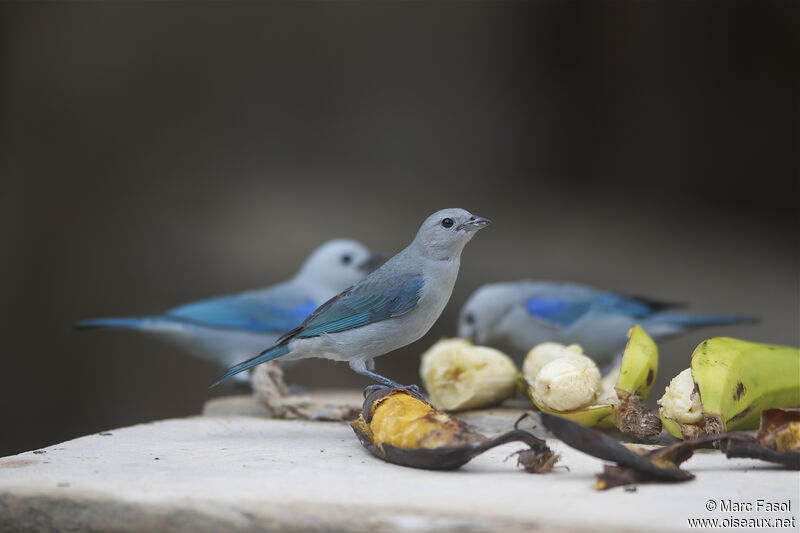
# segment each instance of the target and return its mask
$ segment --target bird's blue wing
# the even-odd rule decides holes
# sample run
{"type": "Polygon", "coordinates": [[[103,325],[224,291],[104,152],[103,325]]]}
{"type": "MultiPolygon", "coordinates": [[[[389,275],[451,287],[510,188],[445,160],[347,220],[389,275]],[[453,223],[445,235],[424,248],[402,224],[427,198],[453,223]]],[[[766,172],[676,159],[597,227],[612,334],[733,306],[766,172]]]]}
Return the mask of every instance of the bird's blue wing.
{"type": "Polygon", "coordinates": [[[306,338],[348,330],[402,315],[413,309],[419,300],[424,283],[423,275],[408,275],[399,279],[395,278],[390,282],[363,282],[357,285],[325,303],[300,326],[282,337],[277,343],[293,338],[306,338]]]}
{"type": "Polygon", "coordinates": [[[284,332],[296,327],[315,310],[316,305],[313,301],[300,299],[282,302],[261,300],[243,295],[234,295],[191,303],[169,310],[166,314],[171,317],[210,327],[243,330],[254,332],[284,332]]]}
{"type": "Polygon", "coordinates": [[[569,326],[576,322],[588,312],[591,308],[590,302],[573,302],[549,298],[535,297],[525,301],[525,307],[528,314],[544,321],[563,326],[569,326]]]}
{"type": "Polygon", "coordinates": [[[609,293],[587,294],[585,298],[575,298],[574,294],[560,298],[557,294],[549,294],[537,295],[525,301],[525,308],[528,314],[546,322],[565,327],[571,326],[590,313],[598,312],[602,313],[624,315],[641,319],[646,317],[658,310],[658,306],[646,300],[609,293]]]}

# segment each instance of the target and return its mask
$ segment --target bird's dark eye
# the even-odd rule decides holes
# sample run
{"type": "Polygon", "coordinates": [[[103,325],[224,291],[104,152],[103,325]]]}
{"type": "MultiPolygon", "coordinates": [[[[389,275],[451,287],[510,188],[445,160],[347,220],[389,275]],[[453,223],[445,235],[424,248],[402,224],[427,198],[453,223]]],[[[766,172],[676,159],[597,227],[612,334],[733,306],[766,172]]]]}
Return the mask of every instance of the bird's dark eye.
{"type": "Polygon", "coordinates": [[[351,255],[347,254],[346,254],[341,257],[341,261],[343,265],[348,265],[352,262],[352,258],[351,255]]]}
{"type": "Polygon", "coordinates": [[[475,318],[473,314],[472,313],[468,313],[465,317],[465,322],[470,325],[474,324],[475,322],[475,318]]]}
{"type": "Polygon", "coordinates": [[[451,218],[446,218],[441,221],[441,225],[445,228],[449,228],[453,226],[454,222],[451,218]]]}

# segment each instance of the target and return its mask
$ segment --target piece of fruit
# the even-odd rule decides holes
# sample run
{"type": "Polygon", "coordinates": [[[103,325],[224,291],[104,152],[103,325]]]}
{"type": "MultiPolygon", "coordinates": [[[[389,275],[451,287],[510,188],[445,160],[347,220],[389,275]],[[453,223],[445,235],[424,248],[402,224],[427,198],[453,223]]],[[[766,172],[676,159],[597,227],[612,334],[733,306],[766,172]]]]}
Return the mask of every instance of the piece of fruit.
{"type": "Polygon", "coordinates": [[[633,450],[614,439],[600,432],[560,416],[541,413],[541,424],[565,444],[592,456],[608,461],[616,462],[615,466],[605,465],[602,473],[596,475],[598,480],[594,487],[599,490],[604,490],[618,486],[653,481],[677,482],[690,480],[696,477],[691,473],[680,468],[681,464],[693,454],[693,448],[687,446],[681,447],[662,447],[651,450],[633,450]]]}
{"type": "Polygon", "coordinates": [[[586,356],[574,354],[568,357],[561,357],[553,360],[543,366],[536,375],[531,386],[536,397],[549,408],[559,411],[569,411],[585,407],[592,404],[596,400],[601,387],[601,376],[597,365],[586,356]]]}
{"type": "Polygon", "coordinates": [[[606,435],[563,418],[541,413],[541,424],[565,444],[597,458],[615,462],[615,466],[605,465],[602,473],[596,475],[598,481],[595,487],[600,490],[637,483],[657,481],[684,481],[694,478],[693,474],[679,467],[692,456],[695,450],[714,444],[729,458],[749,458],[762,460],[800,471],[800,446],[793,435],[795,424],[800,425],[800,409],[769,409],[762,411],[760,429],[757,437],[742,432],[724,433],[680,441],[666,446],[649,449],[627,447],[606,435]]]}
{"type": "Polygon", "coordinates": [[[514,393],[518,371],[512,359],[496,349],[475,345],[463,339],[444,339],[431,346],[422,356],[420,373],[431,402],[437,408],[450,411],[490,406],[502,402],[514,393]]]}
{"type": "Polygon", "coordinates": [[[580,345],[574,344],[567,346],[559,343],[551,342],[545,342],[536,345],[529,351],[524,360],[522,370],[524,375],[529,376],[536,376],[543,366],[556,359],[574,355],[583,355],[583,350],[580,345]]]}
{"type": "Polygon", "coordinates": [[[762,445],[780,452],[795,452],[800,453],[800,409],[781,409],[774,408],[761,411],[761,424],[759,429],[758,438],[762,445]]]}
{"type": "Polygon", "coordinates": [[[514,429],[489,440],[468,425],[404,390],[376,387],[367,394],[360,416],[351,425],[363,446],[376,456],[388,462],[411,467],[441,470],[457,469],[475,456],[493,447],[516,441],[526,444],[529,448],[519,452],[518,463],[528,472],[546,472],[551,470],[558,458],[544,441],[521,429],[514,429]]]}
{"type": "MultiPolygon", "coordinates": [[[[541,411],[566,418],[592,427],[610,428],[615,426],[623,432],[641,438],[658,434],[661,429],[661,421],[642,402],[647,396],[655,380],[658,364],[658,350],[656,344],[639,325],[632,327],[628,333],[629,338],[622,357],[613,390],[604,390],[601,383],[596,391],[596,400],[590,405],[571,410],[557,410],[549,406],[537,391],[535,385],[537,376],[525,375],[528,397],[541,411]]],[[[547,364],[554,364],[565,359],[561,358],[547,364]]],[[[568,382],[563,387],[569,387],[568,382]]]]}
{"type": "Polygon", "coordinates": [[[665,388],[665,394],[657,402],[660,407],[660,413],[669,418],[682,423],[695,424],[703,420],[703,416],[702,403],[692,377],[691,369],[687,368],[670,381],[669,385],[665,388]]]}
{"type": "Polygon", "coordinates": [[[711,435],[729,431],[757,429],[762,409],[785,407],[800,407],[800,349],[791,347],[758,343],[723,337],[718,337],[704,341],[695,349],[691,359],[691,368],[681,373],[683,377],[677,382],[673,380],[659,403],[659,414],[665,428],[673,435],[679,438],[692,438],[707,434],[711,435]],[[687,376],[691,378],[692,384],[688,383],[687,376]],[[673,391],[673,382],[678,386],[673,391]]]}

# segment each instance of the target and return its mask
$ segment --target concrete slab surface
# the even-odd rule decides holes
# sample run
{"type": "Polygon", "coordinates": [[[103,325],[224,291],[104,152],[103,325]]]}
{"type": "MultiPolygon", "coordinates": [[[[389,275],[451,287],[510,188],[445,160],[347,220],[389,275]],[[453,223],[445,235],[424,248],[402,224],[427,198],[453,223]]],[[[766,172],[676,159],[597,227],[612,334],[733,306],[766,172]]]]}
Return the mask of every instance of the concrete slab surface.
{"type": "Polygon", "coordinates": [[[603,463],[552,440],[550,444],[562,457],[561,464],[570,468],[543,475],[526,474],[505,458],[520,447],[513,443],[487,452],[456,472],[423,471],[384,463],[363,450],[349,426],[343,423],[277,420],[237,416],[203,417],[160,421],[91,435],[42,449],[0,459],[0,531],[351,531],[355,532],[480,531],[689,531],[688,518],[718,519],[721,530],[742,527],[721,528],[725,519],[794,519],[794,526],[783,530],[797,530],[800,484],[800,474],[748,459],[729,460],[713,450],[697,454],[684,465],[698,477],[688,483],[639,485],[634,493],[620,488],[599,492],[592,488],[595,473],[600,471],[603,463]],[[780,505],[770,512],[759,501],[780,505]]]}

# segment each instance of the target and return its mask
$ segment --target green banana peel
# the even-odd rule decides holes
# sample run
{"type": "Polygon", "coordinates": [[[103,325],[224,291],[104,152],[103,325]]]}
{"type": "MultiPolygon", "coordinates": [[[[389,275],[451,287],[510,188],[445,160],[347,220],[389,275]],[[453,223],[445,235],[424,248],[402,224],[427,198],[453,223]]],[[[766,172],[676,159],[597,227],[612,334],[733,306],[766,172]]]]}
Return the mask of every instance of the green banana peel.
{"type": "Polygon", "coordinates": [[[669,418],[663,407],[658,411],[663,425],[669,433],[678,438],[692,438],[732,431],[758,429],[761,411],[770,408],[800,407],[800,349],[786,346],[759,343],[725,337],[716,337],[702,342],[693,352],[691,360],[691,374],[702,405],[703,417],[699,423],[687,423],[669,418]]]}
{"type": "Polygon", "coordinates": [[[662,427],[670,434],[676,438],[683,439],[682,423],[675,420],[664,415],[660,409],[659,412],[659,416],[662,423],[662,427]]]}
{"type": "Polygon", "coordinates": [[[614,387],[617,397],[613,403],[603,403],[572,411],[557,411],[550,408],[541,401],[530,384],[526,384],[526,391],[529,398],[540,411],[571,420],[587,426],[607,429],[615,427],[638,438],[642,438],[659,434],[661,430],[661,422],[642,402],[647,396],[654,384],[658,368],[658,350],[656,344],[640,325],[635,325],[628,331],[628,340],[620,365],[620,372],[614,387]]]}

